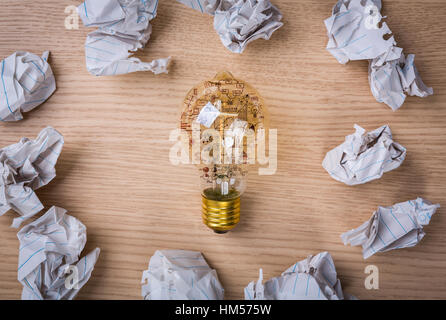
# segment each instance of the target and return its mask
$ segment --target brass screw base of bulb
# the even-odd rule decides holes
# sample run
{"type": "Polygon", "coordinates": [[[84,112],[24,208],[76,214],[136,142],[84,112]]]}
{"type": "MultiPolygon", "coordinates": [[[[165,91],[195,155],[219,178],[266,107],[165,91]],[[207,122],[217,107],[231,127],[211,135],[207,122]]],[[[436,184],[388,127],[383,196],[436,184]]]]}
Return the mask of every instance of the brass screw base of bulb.
{"type": "Polygon", "coordinates": [[[225,233],[233,229],[237,224],[240,220],[240,197],[234,199],[221,201],[212,200],[208,199],[204,196],[202,196],[202,213],[203,223],[211,229],[212,229],[217,233],[225,233]]]}

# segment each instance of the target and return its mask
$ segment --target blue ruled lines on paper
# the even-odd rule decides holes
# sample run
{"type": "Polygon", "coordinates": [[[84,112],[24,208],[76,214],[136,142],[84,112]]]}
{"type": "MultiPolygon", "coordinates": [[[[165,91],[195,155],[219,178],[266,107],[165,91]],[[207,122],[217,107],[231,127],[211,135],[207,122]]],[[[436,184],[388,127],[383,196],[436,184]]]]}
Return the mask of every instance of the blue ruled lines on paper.
{"type": "Polygon", "coordinates": [[[116,54],[115,53],[104,49],[97,48],[93,46],[89,45],[85,45],[86,48],[89,48],[97,51],[106,53],[112,55],[116,54]]]}
{"type": "Polygon", "coordinates": [[[19,270],[34,256],[38,253],[42,251],[43,250],[45,249],[43,248],[40,249],[36,251],[32,254],[29,257],[26,261],[19,266],[18,270],[19,270]]]}
{"type": "Polygon", "coordinates": [[[403,231],[407,233],[406,229],[405,229],[397,217],[394,215],[393,210],[394,209],[390,209],[390,213],[397,222],[399,224],[403,230],[403,231]]]}
{"type": "Polygon", "coordinates": [[[83,4],[84,6],[84,11],[87,18],[88,18],[88,14],[86,5],[87,1],[88,0],[85,0],[83,4]]]}
{"type": "Polygon", "coordinates": [[[38,70],[39,71],[41,72],[44,78],[44,80],[46,80],[46,76],[44,72],[42,70],[34,61],[30,61],[38,70]]]}

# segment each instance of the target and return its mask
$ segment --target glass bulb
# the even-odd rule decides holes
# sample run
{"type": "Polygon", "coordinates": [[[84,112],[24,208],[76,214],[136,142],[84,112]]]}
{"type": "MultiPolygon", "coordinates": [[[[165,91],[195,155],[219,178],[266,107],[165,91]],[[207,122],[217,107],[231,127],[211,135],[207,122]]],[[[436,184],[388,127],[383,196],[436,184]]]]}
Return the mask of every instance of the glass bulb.
{"type": "Polygon", "coordinates": [[[181,129],[186,131],[188,137],[184,140],[190,157],[194,159],[199,169],[201,194],[202,198],[202,216],[204,224],[218,233],[224,233],[234,228],[240,219],[240,198],[246,189],[247,183],[248,165],[255,162],[255,138],[258,130],[267,128],[268,116],[263,100],[255,89],[245,82],[234,78],[231,73],[224,71],[218,73],[213,79],[205,81],[192,88],[186,96],[181,117],[181,129]],[[202,110],[210,102],[218,111],[217,115],[209,127],[197,122],[197,118],[202,110]]]}

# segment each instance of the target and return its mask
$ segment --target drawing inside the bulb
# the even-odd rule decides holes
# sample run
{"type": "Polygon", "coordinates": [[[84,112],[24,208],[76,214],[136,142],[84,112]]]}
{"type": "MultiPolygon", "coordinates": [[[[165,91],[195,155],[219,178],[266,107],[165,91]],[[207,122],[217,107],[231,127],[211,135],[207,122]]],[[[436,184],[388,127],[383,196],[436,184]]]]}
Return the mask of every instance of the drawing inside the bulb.
{"type": "Polygon", "coordinates": [[[262,98],[254,88],[245,82],[235,78],[228,72],[224,71],[217,74],[213,79],[204,81],[191,89],[184,100],[181,118],[181,130],[186,132],[189,138],[185,147],[192,159],[200,159],[199,163],[234,164],[252,164],[255,160],[255,137],[259,130],[265,130],[269,127],[267,111],[262,98]],[[200,149],[193,149],[194,132],[194,128],[199,125],[200,138],[200,149]]]}

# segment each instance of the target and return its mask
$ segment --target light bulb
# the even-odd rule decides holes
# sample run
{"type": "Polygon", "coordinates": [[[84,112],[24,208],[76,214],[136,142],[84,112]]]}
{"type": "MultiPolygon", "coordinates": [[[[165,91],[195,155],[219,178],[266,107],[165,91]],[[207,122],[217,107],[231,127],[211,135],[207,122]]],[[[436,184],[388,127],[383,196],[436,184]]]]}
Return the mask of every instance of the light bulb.
{"type": "Polygon", "coordinates": [[[268,118],[266,108],[262,98],[254,88],[245,82],[234,78],[231,73],[224,71],[218,73],[213,79],[205,81],[192,88],[186,96],[181,117],[181,129],[187,133],[184,141],[192,159],[199,159],[194,162],[198,167],[200,178],[200,186],[202,198],[202,217],[204,224],[218,233],[225,233],[234,228],[240,220],[240,198],[246,189],[247,183],[248,165],[255,162],[255,139],[257,132],[268,128],[268,118]],[[210,102],[217,111],[208,127],[197,121],[198,116],[210,102]]]}

